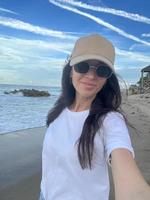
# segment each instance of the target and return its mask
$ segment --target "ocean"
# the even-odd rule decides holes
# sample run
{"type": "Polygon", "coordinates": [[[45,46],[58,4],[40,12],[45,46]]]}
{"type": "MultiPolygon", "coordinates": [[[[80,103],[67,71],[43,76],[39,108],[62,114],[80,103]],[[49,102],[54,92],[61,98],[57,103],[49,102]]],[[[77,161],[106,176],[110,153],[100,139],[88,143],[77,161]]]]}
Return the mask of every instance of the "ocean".
{"type": "Polygon", "coordinates": [[[16,85],[0,84],[0,134],[5,134],[13,131],[25,129],[30,128],[45,126],[46,124],[46,117],[47,115],[49,110],[51,109],[59,95],[61,91],[61,88],[59,87],[36,86],[20,85],[16,85]],[[47,91],[52,95],[48,97],[25,97],[21,94],[4,94],[4,91],[10,92],[8,91],[16,90],[21,89],[33,89],[47,91]]]}
{"type": "MultiPolygon", "coordinates": [[[[57,99],[61,91],[61,87],[54,87],[38,86],[16,85],[0,84],[0,134],[5,134],[13,131],[31,128],[45,126],[46,124],[46,119],[48,112],[52,107],[57,99]],[[47,91],[52,95],[48,97],[25,97],[21,94],[4,94],[4,91],[8,91],[7,92],[20,89],[33,89],[47,91]]],[[[122,101],[126,103],[127,99],[126,90],[122,90],[122,101]]]]}

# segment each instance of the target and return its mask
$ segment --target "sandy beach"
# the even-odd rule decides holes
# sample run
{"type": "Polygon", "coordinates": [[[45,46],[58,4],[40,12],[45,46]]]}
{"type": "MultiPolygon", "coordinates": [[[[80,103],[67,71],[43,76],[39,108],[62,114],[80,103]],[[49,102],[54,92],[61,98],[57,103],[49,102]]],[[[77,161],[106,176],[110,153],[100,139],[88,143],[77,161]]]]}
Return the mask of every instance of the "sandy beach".
{"type": "Polygon", "coordinates": [[[38,199],[39,191],[39,187],[41,176],[41,161],[42,143],[44,135],[46,128],[41,126],[40,128],[28,129],[14,132],[2,135],[0,135],[0,200],[11,200],[38,199]]]}
{"type": "MultiPolygon", "coordinates": [[[[40,128],[36,128],[17,131],[8,134],[0,135],[0,200],[37,200],[39,195],[41,175],[41,160],[42,144],[46,128],[41,126],[40,128]]],[[[135,159],[137,164],[146,180],[150,185],[150,120],[150,94],[139,94],[137,95],[131,95],[126,99],[122,105],[123,110],[124,110],[129,122],[139,131],[135,134],[135,130],[129,126],[129,130],[135,152],[135,159]]],[[[111,174],[110,172],[111,185],[112,189],[110,195],[110,200],[114,200],[113,184],[112,181],[111,174]]]]}

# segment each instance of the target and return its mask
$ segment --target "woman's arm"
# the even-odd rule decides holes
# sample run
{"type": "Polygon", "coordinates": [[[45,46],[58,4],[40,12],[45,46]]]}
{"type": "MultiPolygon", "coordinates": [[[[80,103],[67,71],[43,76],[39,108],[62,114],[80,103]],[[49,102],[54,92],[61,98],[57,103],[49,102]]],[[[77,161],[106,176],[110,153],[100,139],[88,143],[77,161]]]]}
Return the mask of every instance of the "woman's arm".
{"type": "Polygon", "coordinates": [[[115,200],[150,200],[150,188],[146,181],[145,181],[136,164],[135,160],[134,160],[132,155],[129,150],[128,150],[124,148],[119,148],[112,151],[111,156],[112,173],[114,182],[115,190],[115,200]]]}

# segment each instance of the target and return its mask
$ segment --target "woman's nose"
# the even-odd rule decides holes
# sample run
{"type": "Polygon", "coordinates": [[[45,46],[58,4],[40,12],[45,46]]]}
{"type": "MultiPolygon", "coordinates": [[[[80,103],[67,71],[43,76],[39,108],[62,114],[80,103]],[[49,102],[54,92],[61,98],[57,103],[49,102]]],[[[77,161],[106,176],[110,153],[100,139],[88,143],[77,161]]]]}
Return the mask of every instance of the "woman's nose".
{"type": "Polygon", "coordinates": [[[94,68],[90,68],[89,70],[85,75],[91,78],[95,78],[96,76],[96,69],[94,68]]]}

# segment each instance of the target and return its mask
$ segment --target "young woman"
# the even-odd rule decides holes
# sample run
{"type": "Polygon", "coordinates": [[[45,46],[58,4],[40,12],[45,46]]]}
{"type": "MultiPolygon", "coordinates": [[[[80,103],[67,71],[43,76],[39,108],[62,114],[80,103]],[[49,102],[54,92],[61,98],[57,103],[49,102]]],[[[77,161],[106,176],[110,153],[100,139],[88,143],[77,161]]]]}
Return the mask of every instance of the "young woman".
{"type": "Polygon", "coordinates": [[[64,67],[62,78],[62,92],[55,104],[48,114],[47,123],[48,128],[44,139],[42,157],[42,163],[41,200],[108,200],[110,187],[109,185],[108,164],[111,166],[115,188],[115,196],[116,200],[150,200],[150,190],[148,185],[143,178],[134,160],[134,151],[130,139],[126,123],[127,120],[121,112],[121,95],[119,86],[114,67],[115,51],[113,46],[108,40],[97,34],[93,34],[79,38],[76,42],[70,58],[64,67]]]}

